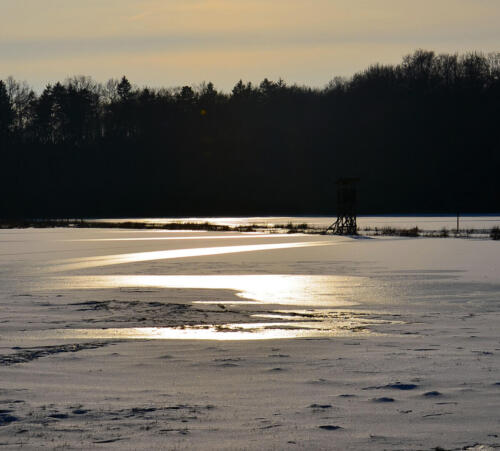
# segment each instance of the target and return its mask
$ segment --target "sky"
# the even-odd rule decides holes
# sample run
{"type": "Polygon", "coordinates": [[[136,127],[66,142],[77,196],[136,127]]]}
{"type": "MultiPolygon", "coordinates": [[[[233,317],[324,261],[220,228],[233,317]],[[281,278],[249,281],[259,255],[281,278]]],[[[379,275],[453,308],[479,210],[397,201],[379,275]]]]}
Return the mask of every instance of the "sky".
{"type": "Polygon", "coordinates": [[[37,90],[49,83],[75,75],[89,75],[99,81],[126,76],[138,86],[168,87],[191,85],[212,81],[218,89],[229,92],[239,79],[256,83],[265,78],[276,80],[281,77],[287,82],[322,87],[335,76],[349,76],[375,63],[396,64],[405,55],[419,48],[451,53],[473,51],[500,52],[500,0],[0,0],[0,79],[11,75],[18,80],[25,80],[37,90]]]}

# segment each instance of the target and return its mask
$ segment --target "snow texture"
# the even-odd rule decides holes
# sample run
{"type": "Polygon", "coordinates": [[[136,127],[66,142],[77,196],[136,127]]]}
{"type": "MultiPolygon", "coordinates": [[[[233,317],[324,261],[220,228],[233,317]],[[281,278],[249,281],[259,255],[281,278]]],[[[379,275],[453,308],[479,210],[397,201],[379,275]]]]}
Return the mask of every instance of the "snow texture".
{"type": "Polygon", "coordinates": [[[386,238],[359,239],[325,236],[87,229],[0,230],[0,445],[5,449],[252,449],[337,449],[341,450],[460,449],[489,450],[500,446],[500,243],[488,240],[440,238],[386,238]]]}

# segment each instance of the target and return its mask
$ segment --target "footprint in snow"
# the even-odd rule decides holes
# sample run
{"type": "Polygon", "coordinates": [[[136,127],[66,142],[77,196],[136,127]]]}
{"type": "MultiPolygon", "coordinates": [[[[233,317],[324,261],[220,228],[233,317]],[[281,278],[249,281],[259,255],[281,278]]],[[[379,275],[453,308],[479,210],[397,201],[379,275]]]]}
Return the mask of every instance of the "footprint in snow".
{"type": "Polygon", "coordinates": [[[396,401],[392,398],[388,397],[382,397],[380,398],[375,398],[371,401],[378,403],[386,403],[392,402],[396,401]]]}
{"type": "Polygon", "coordinates": [[[430,391],[425,393],[421,396],[428,398],[433,398],[437,397],[442,396],[442,393],[441,393],[437,391],[430,391]]]}

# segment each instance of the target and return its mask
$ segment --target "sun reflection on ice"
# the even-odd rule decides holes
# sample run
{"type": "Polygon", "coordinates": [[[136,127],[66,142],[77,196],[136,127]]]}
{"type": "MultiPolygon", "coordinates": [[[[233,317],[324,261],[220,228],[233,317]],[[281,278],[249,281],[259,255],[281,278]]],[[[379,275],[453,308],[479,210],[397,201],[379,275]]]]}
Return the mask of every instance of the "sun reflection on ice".
{"type": "Polygon", "coordinates": [[[168,250],[108,255],[64,260],[46,268],[48,272],[68,271],[122,264],[171,259],[218,255],[271,250],[308,247],[331,245],[335,243],[317,241],[319,242],[302,242],[244,245],[213,247],[175,249],[168,250]]]}
{"type": "Polygon", "coordinates": [[[275,323],[236,323],[232,324],[171,327],[114,328],[92,329],[59,329],[39,331],[32,331],[20,333],[22,336],[26,335],[33,339],[94,339],[135,340],[139,339],[154,340],[207,340],[230,341],[253,340],[269,340],[273,339],[347,337],[366,335],[380,335],[371,331],[358,327],[350,327],[325,323],[303,323],[299,325],[295,322],[279,322],[275,323]]]}
{"type": "MultiPolygon", "coordinates": [[[[258,340],[296,338],[318,338],[378,335],[369,327],[386,322],[367,317],[365,313],[344,310],[346,306],[357,304],[361,291],[371,289],[369,280],[361,277],[330,275],[266,275],[118,275],[53,277],[46,280],[48,290],[67,290],[143,289],[147,288],[166,289],[193,289],[230,290],[246,301],[198,301],[197,303],[237,304],[242,303],[252,304],[259,307],[251,310],[251,318],[259,322],[219,324],[214,323],[168,327],[143,327],[87,329],[63,329],[38,332],[41,338],[82,339],[151,339],[216,340],[258,340]],[[283,305],[283,309],[278,309],[259,311],[262,305],[283,305]],[[339,307],[343,310],[333,310],[339,307]]],[[[164,323],[169,324],[167,316],[164,323]]]]}
{"type": "Polygon", "coordinates": [[[105,276],[75,276],[61,277],[50,279],[46,288],[54,290],[67,289],[75,290],[90,289],[150,288],[207,289],[231,290],[235,291],[238,297],[264,304],[316,306],[344,306],[357,304],[351,300],[353,291],[367,284],[365,278],[359,277],[327,275],[163,275],[107,275],[105,276]]]}

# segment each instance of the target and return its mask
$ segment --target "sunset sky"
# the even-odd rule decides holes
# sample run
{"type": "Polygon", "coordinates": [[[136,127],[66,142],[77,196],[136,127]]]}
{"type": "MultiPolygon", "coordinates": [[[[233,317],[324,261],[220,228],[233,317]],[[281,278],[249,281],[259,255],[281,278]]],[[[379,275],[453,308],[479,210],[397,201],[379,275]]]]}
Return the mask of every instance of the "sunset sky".
{"type": "Polygon", "coordinates": [[[398,63],[402,56],[418,48],[432,49],[438,52],[500,51],[500,0],[181,0],[0,0],[0,79],[11,75],[40,89],[47,83],[77,74],[90,75],[100,81],[127,75],[137,85],[174,86],[211,81],[220,89],[229,91],[239,78],[257,83],[265,77],[275,79],[281,77],[290,83],[324,86],[335,75],[350,75],[372,63],[398,63]]]}

